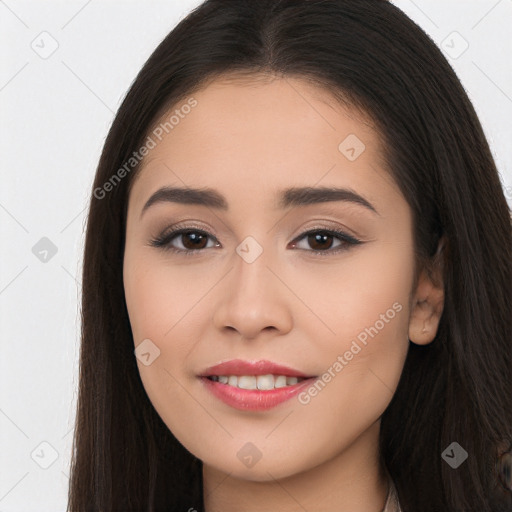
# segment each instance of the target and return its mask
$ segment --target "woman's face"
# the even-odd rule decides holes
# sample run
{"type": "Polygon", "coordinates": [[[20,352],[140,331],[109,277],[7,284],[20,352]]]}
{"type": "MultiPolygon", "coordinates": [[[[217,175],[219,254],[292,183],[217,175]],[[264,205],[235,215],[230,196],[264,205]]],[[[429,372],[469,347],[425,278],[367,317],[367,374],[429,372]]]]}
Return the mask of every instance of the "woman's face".
{"type": "Polygon", "coordinates": [[[144,166],[130,193],[124,259],[125,292],[141,379],[155,409],[178,440],[208,466],[240,478],[261,481],[293,475],[332,459],[358,443],[374,450],[382,415],[397,388],[407,351],[411,314],[415,303],[413,230],[410,208],[382,164],[382,147],[376,132],[356,114],[341,107],[327,92],[298,79],[287,78],[264,82],[215,81],[175,107],[153,131],[144,166]],[[145,209],[146,202],[162,187],[185,189],[185,193],[161,194],[145,209]],[[236,359],[250,364],[208,371],[215,365],[236,359]],[[289,368],[251,365],[262,360],[289,368]],[[312,378],[297,382],[285,377],[300,374],[312,378]],[[164,237],[165,246],[152,245],[152,241],[164,237]],[[188,232],[169,236],[170,231],[187,228],[188,232]],[[218,375],[217,383],[204,375],[218,375]]]}

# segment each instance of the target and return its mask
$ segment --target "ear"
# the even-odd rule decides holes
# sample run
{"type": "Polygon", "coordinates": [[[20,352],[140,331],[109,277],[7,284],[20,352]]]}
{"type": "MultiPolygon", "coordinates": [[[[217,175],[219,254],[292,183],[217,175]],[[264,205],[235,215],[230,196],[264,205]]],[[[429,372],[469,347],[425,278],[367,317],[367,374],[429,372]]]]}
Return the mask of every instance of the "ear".
{"type": "Polygon", "coordinates": [[[411,312],[409,320],[409,340],[418,345],[425,345],[431,343],[435,338],[444,306],[443,260],[443,249],[446,241],[443,236],[439,242],[437,251],[433,259],[432,266],[427,269],[423,268],[418,279],[417,285],[412,297],[411,308],[411,312]]]}

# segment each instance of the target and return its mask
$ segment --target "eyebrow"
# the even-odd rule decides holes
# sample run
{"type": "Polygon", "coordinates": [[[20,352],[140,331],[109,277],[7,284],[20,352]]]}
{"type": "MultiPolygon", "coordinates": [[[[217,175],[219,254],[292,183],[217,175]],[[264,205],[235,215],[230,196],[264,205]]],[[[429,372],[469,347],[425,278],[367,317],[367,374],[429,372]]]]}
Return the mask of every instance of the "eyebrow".
{"type": "MultiPolygon", "coordinates": [[[[379,215],[374,206],[366,199],[352,190],[344,188],[324,187],[293,187],[280,192],[278,204],[278,208],[285,209],[289,207],[299,207],[328,202],[341,201],[357,204],[379,215]]],[[[229,207],[226,198],[216,190],[209,188],[201,188],[162,187],[152,194],[143,207],[140,216],[153,205],[165,202],[204,206],[218,210],[228,211],[229,207]]]]}

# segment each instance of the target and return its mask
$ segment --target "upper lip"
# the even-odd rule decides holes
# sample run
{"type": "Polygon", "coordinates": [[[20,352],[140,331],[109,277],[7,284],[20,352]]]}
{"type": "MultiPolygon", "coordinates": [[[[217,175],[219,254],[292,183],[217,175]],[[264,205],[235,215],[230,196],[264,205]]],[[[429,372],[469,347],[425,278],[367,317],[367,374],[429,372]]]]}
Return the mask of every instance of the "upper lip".
{"type": "Polygon", "coordinates": [[[213,376],[245,375],[250,376],[266,375],[268,374],[308,378],[313,377],[295,369],[268,360],[248,361],[238,359],[234,359],[209,367],[198,376],[204,377],[213,376]]]}

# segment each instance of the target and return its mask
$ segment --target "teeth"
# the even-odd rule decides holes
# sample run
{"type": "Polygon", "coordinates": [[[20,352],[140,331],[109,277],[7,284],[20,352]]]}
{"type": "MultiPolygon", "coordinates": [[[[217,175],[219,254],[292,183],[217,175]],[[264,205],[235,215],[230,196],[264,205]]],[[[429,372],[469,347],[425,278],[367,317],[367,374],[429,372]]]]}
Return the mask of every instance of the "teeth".
{"type": "Polygon", "coordinates": [[[257,380],[256,376],[239,376],[238,379],[238,387],[242,389],[256,389],[257,381],[257,380]]]}
{"type": "Polygon", "coordinates": [[[294,385],[303,380],[305,378],[292,377],[268,374],[267,375],[253,376],[236,376],[232,375],[228,376],[211,376],[210,379],[217,382],[242,389],[255,390],[270,390],[294,385]]]}
{"type": "Polygon", "coordinates": [[[270,390],[274,388],[274,375],[270,374],[268,375],[257,376],[257,388],[260,390],[270,390]]]}
{"type": "Polygon", "coordinates": [[[279,388],[284,387],[287,385],[287,378],[284,376],[276,376],[274,380],[274,384],[275,388],[279,388]]]}

